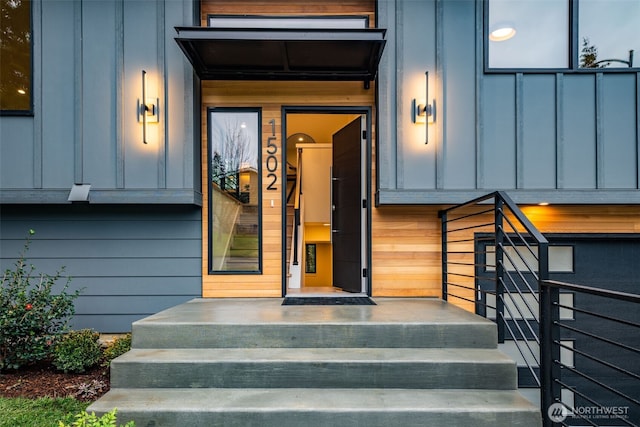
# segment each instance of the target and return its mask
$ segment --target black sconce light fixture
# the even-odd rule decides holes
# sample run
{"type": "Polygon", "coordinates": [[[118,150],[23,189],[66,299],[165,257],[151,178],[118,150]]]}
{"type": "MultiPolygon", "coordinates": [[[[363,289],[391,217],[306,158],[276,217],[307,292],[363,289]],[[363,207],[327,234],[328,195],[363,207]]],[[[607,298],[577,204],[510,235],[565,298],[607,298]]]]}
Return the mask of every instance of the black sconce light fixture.
{"type": "Polygon", "coordinates": [[[147,123],[157,123],[159,119],[158,110],[159,100],[156,98],[147,98],[146,89],[146,71],[142,69],[142,82],[141,80],[142,92],[141,97],[138,101],[137,108],[138,122],[141,122],[143,127],[143,143],[147,145],[147,123]]]}
{"type": "Polygon", "coordinates": [[[412,99],[412,119],[413,123],[425,123],[425,144],[428,144],[428,124],[435,122],[435,99],[430,99],[429,92],[429,72],[425,71],[425,100],[412,99]]]}

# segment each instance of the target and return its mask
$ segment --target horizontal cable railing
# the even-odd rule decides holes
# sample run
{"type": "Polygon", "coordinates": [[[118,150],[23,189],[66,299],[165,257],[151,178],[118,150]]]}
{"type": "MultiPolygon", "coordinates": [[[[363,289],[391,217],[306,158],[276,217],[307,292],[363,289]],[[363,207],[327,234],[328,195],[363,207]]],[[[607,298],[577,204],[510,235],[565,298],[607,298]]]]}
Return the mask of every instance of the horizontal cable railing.
{"type": "Polygon", "coordinates": [[[636,295],[549,281],[549,243],[512,200],[504,192],[495,192],[440,212],[442,228],[442,294],[444,299],[492,320],[497,324],[499,342],[504,350],[519,363],[519,387],[540,389],[540,405],[545,426],[558,425],[637,425],[640,409],[637,405],[640,397],[640,360],[638,353],[640,330],[637,323],[640,297],[636,295]],[[578,319],[587,316],[598,319],[600,323],[609,322],[615,330],[631,328],[627,335],[613,334],[624,339],[614,339],[604,331],[583,330],[578,319]],[[617,307],[624,302],[635,306],[626,317],[616,317],[615,313],[599,312],[581,302],[598,296],[609,302],[600,307],[617,307]],[[605,392],[625,401],[621,409],[608,402],[596,403],[605,392]],[[597,352],[581,346],[583,342],[596,343],[597,352]],[[599,413],[599,419],[585,413],[585,408],[599,413]],[[616,411],[627,412],[625,419],[612,413],[616,411]],[[624,351],[623,362],[617,361],[624,351]],[[594,372],[590,364],[598,367],[594,372]]]}

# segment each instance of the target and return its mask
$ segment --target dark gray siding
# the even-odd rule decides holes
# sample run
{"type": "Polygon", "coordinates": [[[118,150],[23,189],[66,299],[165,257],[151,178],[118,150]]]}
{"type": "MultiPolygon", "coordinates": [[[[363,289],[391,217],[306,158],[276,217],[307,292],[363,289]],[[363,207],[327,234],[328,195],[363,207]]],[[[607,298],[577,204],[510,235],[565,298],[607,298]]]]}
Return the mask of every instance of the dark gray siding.
{"type": "Polygon", "coordinates": [[[479,0],[429,0],[421,1],[389,0],[378,3],[378,26],[388,29],[387,42],[379,73],[380,104],[378,154],[378,202],[382,204],[431,203],[454,203],[495,190],[507,190],[517,203],[534,203],[545,201],[556,203],[640,203],[638,138],[639,128],[640,73],[636,70],[586,73],[549,71],[544,73],[523,71],[491,73],[484,69],[483,2],[479,0]],[[412,123],[410,105],[413,98],[424,98],[424,73],[427,69],[430,73],[431,98],[435,99],[436,113],[435,123],[429,125],[430,141],[428,145],[423,144],[424,125],[412,123]]]}
{"type": "Polygon", "coordinates": [[[177,304],[201,295],[201,210],[194,207],[167,206],[157,207],[81,205],[63,206],[2,206],[0,213],[0,264],[3,270],[11,266],[23,246],[29,229],[35,230],[28,256],[30,262],[41,272],[52,274],[61,266],[65,266],[64,277],[72,277],[71,289],[84,289],[76,302],[76,314],[73,324],[74,328],[93,328],[102,332],[124,332],[130,330],[131,322],[177,304]]]}

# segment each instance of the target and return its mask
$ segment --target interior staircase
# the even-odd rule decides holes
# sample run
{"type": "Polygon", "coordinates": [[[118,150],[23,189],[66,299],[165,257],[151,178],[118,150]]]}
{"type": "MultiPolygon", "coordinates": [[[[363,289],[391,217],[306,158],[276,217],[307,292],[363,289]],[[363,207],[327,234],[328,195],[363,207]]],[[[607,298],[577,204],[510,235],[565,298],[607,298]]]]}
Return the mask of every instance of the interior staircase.
{"type": "Polygon", "coordinates": [[[344,426],[435,426],[532,427],[541,425],[540,411],[516,391],[516,367],[514,362],[498,351],[495,324],[437,299],[392,299],[376,298],[376,306],[281,306],[281,299],[197,299],[133,323],[133,350],[111,362],[111,390],[87,409],[101,414],[118,407],[118,422],[134,420],[137,427],[182,426],[275,426],[279,427],[344,426]]]}

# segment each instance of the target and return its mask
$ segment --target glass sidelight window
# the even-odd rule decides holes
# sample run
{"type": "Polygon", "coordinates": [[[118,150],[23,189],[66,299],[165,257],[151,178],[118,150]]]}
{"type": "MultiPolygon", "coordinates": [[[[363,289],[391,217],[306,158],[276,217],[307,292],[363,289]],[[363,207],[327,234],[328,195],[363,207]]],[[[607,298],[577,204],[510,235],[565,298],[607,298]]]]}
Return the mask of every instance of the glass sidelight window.
{"type": "Polygon", "coordinates": [[[23,114],[31,111],[32,47],[31,16],[31,0],[0,0],[0,113],[5,114],[23,114]]]}
{"type": "Polygon", "coordinates": [[[223,108],[210,108],[208,112],[208,165],[209,187],[208,214],[209,226],[209,273],[261,273],[261,172],[260,168],[261,126],[261,111],[257,109],[223,108]]]}

